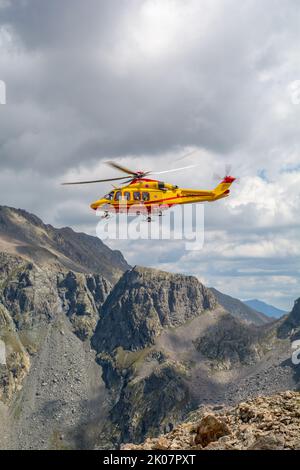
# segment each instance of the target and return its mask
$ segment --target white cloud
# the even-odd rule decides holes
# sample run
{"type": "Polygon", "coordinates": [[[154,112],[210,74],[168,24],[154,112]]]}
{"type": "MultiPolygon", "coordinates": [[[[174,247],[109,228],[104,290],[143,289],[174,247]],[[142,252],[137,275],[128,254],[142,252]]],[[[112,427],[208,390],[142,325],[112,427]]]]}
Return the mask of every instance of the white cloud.
{"type": "Polygon", "coordinates": [[[234,213],[241,213],[249,207],[254,206],[255,218],[254,222],[256,227],[267,227],[287,225],[299,225],[297,214],[300,204],[300,172],[292,172],[288,173],[284,172],[277,175],[276,181],[267,181],[259,177],[254,177],[242,178],[240,186],[235,193],[234,197],[228,201],[228,207],[234,213]]]}

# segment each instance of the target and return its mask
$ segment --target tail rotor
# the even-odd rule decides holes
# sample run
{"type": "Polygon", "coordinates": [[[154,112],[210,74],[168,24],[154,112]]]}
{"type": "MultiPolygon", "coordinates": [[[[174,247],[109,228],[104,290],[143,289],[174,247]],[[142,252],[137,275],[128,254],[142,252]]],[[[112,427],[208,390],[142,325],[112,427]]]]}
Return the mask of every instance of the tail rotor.
{"type": "Polygon", "coordinates": [[[235,178],[231,176],[232,166],[232,164],[228,163],[225,166],[225,174],[226,175],[222,176],[218,173],[214,172],[213,175],[213,180],[216,181],[228,180],[234,178],[234,181],[239,184],[240,180],[239,178],[235,178]]]}

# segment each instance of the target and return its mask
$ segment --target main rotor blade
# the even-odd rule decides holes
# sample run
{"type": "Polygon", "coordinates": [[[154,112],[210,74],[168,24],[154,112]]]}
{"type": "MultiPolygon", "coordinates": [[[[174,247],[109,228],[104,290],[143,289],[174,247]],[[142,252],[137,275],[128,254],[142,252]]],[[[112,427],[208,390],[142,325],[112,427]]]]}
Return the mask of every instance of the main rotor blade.
{"type": "Polygon", "coordinates": [[[100,180],[84,181],[72,182],[60,183],[63,185],[74,185],[87,184],[103,182],[107,182],[111,181],[122,180],[126,179],[128,177],[119,177],[117,178],[102,179],[100,180]]]}
{"type": "Polygon", "coordinates": [[[136,172],[129,169],[123,166],[112,161],[106,161],[105,163],[112,167],[117,169],[127,174],[132,175],[136,175],[136,172]]]}
{"type": "Polygon", "coordinates": [[[158,174],[162,174],[174,172],[183,170],[196,167],[200,165],[198,164],[196,165],[192,165],[184,167],[172,169],[171,170],[167,170],[159,172],[151,172],[151,174],[158,175],[158,174]]]}
{"type": "Polygon", "coordinates": [[[180,156],[177,160],[176,158],[176,161],[180,161],[187,158],[197,152],[198,152],[198,149],[196,149],[194,150],[189,152],[185,154],[181,157],[180,156]]]}

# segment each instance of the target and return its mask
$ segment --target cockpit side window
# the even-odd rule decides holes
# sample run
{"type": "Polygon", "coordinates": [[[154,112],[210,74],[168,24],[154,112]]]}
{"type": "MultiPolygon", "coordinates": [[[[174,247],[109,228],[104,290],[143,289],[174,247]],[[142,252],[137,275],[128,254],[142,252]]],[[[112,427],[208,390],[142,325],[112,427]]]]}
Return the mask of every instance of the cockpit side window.
{"type": "Polygon", "coordinates": [[[111,200],[113,199],[114,193],[113,191],[111,192],[110,193],[105,195],[104,198],[104,199],[111,200]]]}
{"type": "Polygon", "coordinates": [[[119,201],[121,199],[122,195],[121,191],[117,191],[115,194],[115,200],[119,201]]]}

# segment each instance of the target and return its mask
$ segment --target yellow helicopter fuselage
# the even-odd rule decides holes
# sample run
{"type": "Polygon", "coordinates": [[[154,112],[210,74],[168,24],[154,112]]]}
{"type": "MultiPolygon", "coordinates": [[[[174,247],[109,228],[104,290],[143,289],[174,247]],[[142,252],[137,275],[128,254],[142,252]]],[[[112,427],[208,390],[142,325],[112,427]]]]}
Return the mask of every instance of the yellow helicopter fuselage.
{"type": "Polygon", "coordinates": [[[190,189],[184,189],[174,185],[150,179],[142,178],[134,180],[128,185],[120,188],[116,188],[104,197],[97,200],[91,204],[91,208],[95,210],[102,210],[105,212],[114,212],[127,211],[136,214],[143,212],[152,212],[165,210],[175,205],[203,202],[212,202],[229,196],[230,192],[229,188],[236,179],[230,176],[226,176],[216,188],[212,190],[190,189]]]}

